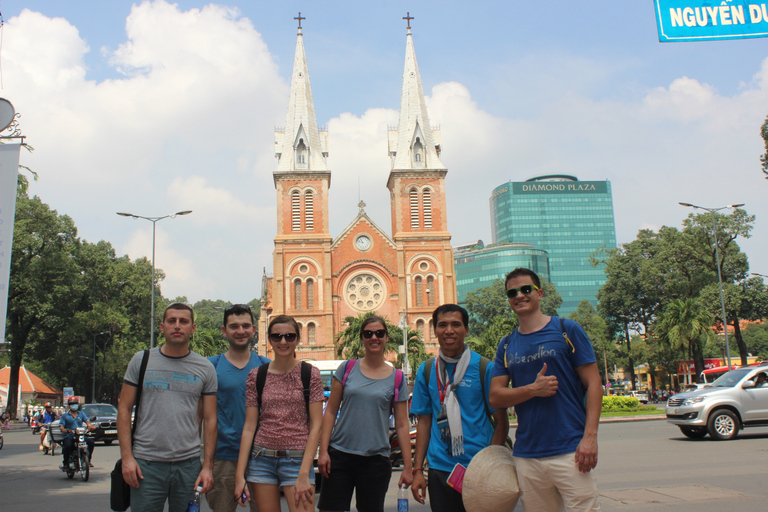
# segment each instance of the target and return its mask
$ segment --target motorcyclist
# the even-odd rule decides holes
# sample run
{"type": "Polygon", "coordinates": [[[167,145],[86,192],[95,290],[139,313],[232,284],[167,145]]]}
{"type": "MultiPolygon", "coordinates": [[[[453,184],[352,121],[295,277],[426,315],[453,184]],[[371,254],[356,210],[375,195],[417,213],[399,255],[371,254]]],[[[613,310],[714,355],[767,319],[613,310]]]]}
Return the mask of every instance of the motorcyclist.
{"type": "MultiPolygon", "coordinates": [[[[60,421],[60,429],[65,435],[63,442],[63,466],[64,470],[68,470],[69,466],[69,456],[74,448],[76,428],[82,427],[83,424],[87,424],[88,430],[93,430],[93,426],[88,419],[84,412],[79,410],[79,399],[73,396],[68,399],[69,412],[62,414],[60,421]]],[[[85,436],[85,440],[87,444],[89,453],[89,460],[92,459],[95,443],[92,437],[85,436]]]]}
{"type": "Polygon", "coordinates": [[[44,412],[41,412],[38,418],[41,424],[40,437],[40,441],[39,450],[42,451],[44,447],[43,444],[47,431],[49,424],[57,419],[56,413],[52,409],[51,403],[47,402],[44,406],[44,412]]]}

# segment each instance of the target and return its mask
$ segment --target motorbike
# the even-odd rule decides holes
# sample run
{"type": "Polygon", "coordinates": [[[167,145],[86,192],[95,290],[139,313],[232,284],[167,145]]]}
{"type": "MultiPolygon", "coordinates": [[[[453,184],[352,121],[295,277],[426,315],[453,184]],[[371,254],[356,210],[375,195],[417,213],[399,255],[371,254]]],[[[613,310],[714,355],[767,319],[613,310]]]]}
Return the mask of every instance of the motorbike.
{"type": "MultiPolygon", "coordinates": [[[[398,440],[395,428],[390,428],[389,434],[390,450],[390,461],[393,468],[398,467],[403,464],[403,457],[402,448],[398,440]]],[[[412,459],[415,449],[416,435],[417,431],[416,426],[412,425],[409,430],[410,446],[408,449],[408,454],[412,459]]]]}
{"type": "Polygon", "coordinates": [[[41,426],[45,429],[46,433],[42,443],[43,445],[43,451],[44,455],[55,455],[55,450],[57,443],[53,439],[51,425],[51,423],[46,423],[41,426]]]}
{"type": "Polygon", "coordinates": [[[90,459],[86,440],[87,428],[76,428],[75,435],[75,445],[69,457],[69,467],[67,468],[63,465],[59,466],[61,470],[66,473],[68,478],[72,479],[76,473],[79,473],[83,481],[88,481],[90,472],[90,459]]]}
{"type": "Polygon", "coordinates": [[[34,435],[39,435],[41,426],[39,422],[36,418],[34,418],[30,420],[30,424],[29,425],[32,431],[33,436],[34,435]]]}
{"type": "Polygon", "coordinates": [[[4,442],[2,428],[0,428],[0,449],[2,449],[4,442]]]}

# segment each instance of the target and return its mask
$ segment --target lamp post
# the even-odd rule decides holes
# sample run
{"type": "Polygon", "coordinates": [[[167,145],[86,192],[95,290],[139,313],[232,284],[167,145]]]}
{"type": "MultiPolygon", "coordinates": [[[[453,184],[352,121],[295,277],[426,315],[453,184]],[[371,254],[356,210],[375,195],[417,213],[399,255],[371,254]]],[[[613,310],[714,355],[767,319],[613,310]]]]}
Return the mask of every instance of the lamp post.
{"type": "Polygon", "coordinates": [[[721,210],[732,208],[738,208],[745,205],[743,203],[739,204],[733,204],[718,208],[708,208],[688,203],[679,202],[680,205],[697,209],[705,210],[712,214],[712,219],[714,243],[716,252],[716,264],[718,277],[719,291],[721,304],[722,316],[724,330],[726,355],[729,370],[731,366],[731,361],[728,336],[728,330],[724,300],[724,293],[720,266],[719,251],[716,229],[716,217],[715,213],[721,210]]]}
{"type": "Polygon", "coordinates": [[[768,275],[766,275],[758,273],[752,272],[751,275],[761,277],[768,279],[768,275]]]}
{"type": "Polygon", "coordinates": [[[148,217],[122,212],[116,212],[118,215],[135,219],[142,219],[150,221],[153,225],[152,248],[152,261],[151,296],[151,348],[154,348],[154,338],[155,334],[154,330],[155,314],[155,254],[156,232],[156,223],[161,220],[168,218],[174,218],[181,215],[187,215],[193,212],[191,210],[187,210],[158,217],[148,217]]]}

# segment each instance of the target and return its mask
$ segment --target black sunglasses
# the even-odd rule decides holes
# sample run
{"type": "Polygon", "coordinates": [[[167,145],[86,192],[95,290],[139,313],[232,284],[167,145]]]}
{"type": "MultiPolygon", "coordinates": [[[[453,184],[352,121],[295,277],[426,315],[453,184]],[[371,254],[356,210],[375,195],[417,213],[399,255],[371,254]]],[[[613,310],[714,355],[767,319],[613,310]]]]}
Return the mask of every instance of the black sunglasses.
{"type": "Polygon", "coordinates": [[[374,335],[378,338],[380,339],[384,338],[387,334],[387,331],[384,329],[374,330],[363,330],[362,333],[363,338],[367,339],[371,339],[374,335]]]}
{"type": "Polygon", "coordinates": [[[297,333],[288,333],[284,334],[274,333],[270,333],[269,336],[269,340],[274,343],[278,343],[284,338],[286,342],[291,342],[295,341],[297,337],[297,333]]]}
{"type": "Polygon", "coordinates": [[[539,287],[533,284],[528,285],[524,285],[518,288],[512,288],[506,290],[507,297],[510,299],[514,299],[519,292],[526,296],[531,294],[535,290],[539,290],[539,287]]]}

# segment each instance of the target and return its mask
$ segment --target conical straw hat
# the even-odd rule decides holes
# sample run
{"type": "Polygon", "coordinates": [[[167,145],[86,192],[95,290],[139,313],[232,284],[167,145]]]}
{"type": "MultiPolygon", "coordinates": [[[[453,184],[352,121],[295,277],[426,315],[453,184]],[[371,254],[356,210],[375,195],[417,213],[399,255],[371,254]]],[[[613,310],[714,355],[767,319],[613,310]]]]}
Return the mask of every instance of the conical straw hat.
{"type": "Polygon", "coordinates": [[[467,512],[512,512],[516,506],[520,494],[512,452],[508,447],[495,445],[485,448],[473,457],[465,473],[462,485],[462,496],[464,505],[467,512]]]}

